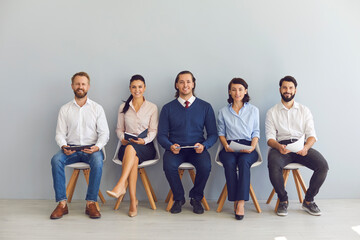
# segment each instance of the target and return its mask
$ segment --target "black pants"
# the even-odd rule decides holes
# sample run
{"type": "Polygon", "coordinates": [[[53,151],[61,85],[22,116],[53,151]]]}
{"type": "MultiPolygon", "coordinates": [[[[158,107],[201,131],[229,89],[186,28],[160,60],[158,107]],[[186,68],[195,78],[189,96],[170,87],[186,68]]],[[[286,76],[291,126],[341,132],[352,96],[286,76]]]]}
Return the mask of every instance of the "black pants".
{"type": "Polygon", "coordinates": [[[288,199],[287,192],[285,191],[284,182],[282,171],[285,166],[291,163],[299,163],[314,171],[314,172],[310,180],[310,184],[305,197],[305,201],[314,201],[314,197],[316,196],[325,180],[329,169],[328,164],[324,157],[315,149],[311,148],[306,156],[302,156],[295,153],[282,154],[276,149],[271,148],[268,155],[268,165],[270,180],[277,194],[280,201],[287,201],[288,199]]]}

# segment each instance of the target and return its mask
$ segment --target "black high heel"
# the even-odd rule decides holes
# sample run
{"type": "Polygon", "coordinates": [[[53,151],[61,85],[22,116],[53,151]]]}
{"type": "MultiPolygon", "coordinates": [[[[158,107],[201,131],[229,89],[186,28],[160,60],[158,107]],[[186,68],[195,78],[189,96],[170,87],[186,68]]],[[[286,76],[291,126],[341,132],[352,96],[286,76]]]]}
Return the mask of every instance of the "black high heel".
{"type": "Polygon", "coordinates": [[[242,220],[244,217],[244,215],[240,215],[236,214],[236,212],[237,206],[239,202],[236,204],[236,208],[234,212],[235,212],[235,219],[238,220],[242,220]]]}

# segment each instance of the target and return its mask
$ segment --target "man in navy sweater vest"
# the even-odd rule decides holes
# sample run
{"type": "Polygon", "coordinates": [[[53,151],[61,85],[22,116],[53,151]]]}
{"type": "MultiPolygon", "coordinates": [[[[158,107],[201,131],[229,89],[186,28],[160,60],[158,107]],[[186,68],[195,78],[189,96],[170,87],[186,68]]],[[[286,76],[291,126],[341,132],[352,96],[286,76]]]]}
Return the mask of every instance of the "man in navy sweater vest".
{"type": "Polygon", "coordinates": [[[191,199],[190,203],[193,207],[193,212],[201,215],[204,211],[201,202],[204,195],[204,189],[210,173],[211,167],[211,160],[210,155],[207,150],[217,141],[217,135],[216,122],[214,112],[210,104],[194,96],[195,83],[195,79],[192,73],[188,71],[182,71],[177,76],[175,81],[176,99],[163,106],[160,115],[158,131],[158,141],[165,150],[163,158],[163,167],[174,197],[174,204],[171,209],[171,213],[177,213],[181,212],[181,206],[185,203],[184,190],[179,176],[178,169],[179,165],[184,162],[188,162],[194,165],[196,169],[196,176],[194,186],[191,190],[189,195],[191,199]],[[204,126],[207,133],[207,138],[204,137],[204,126]]]}

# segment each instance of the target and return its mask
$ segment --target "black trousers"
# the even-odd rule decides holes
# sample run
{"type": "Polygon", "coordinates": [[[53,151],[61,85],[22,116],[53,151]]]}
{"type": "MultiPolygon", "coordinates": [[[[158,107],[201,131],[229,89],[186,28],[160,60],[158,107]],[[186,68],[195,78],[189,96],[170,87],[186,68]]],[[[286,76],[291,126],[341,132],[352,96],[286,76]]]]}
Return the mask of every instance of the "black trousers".
{"type": "Polygon", "coordinates": [[[284,182],[282,171],[285,166],[291,163],[299,163],[314,171],[314,172],[310,180],[310,184],[305,197],[305,201],[314,201],[314,197],[316,196],[325,180],[329,169],[328,164],[324,157],[315,149],[311,148],[306,156],[302,156],[295,153],[281,154],[277,149],[271,148],[268,155],[268,165],[270,180],[277,194],[280,201],[287,201],[288,199],[287,192],[285,191],[284,182]]]}

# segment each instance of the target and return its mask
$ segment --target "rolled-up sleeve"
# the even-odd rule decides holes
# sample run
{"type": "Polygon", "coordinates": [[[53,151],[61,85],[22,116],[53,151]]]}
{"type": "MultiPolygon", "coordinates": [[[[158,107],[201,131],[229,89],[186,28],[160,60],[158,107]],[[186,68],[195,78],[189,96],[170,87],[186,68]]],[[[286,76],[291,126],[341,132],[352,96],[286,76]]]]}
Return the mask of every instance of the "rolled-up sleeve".
{"type": "Polygon", "coordinates": [[[222,136],[226,137],[226,127],[222,109],[220,109],[218,115],[218,136],[222,136]]]}
{"type": "Polygon", "coordinates": [[[96,143],[96,146],[98,146],[100,150],[101,149],[106,145],[109,140],[109,129],[106,117],[105,112],[103,108],[99,106],[98,112],[97,123],[97,129],[98,139],[96,143]]]}
{"type": "Polygon", "coordinates": [[[304,110],[304,114],[305,132],[305,140],[306,140],[310,137],[314,137],[317,141],[317,138],[315,130],[313,117],[310,110],[309,110],[306,106],[304,110]]]}
{"type": "Polygon", "coordinates": [[[258,108],[254,107],[253,116],[253,133],[252,131],[251,137],[252,139],[256,137],[259,138],[260,138],[260,131],[259,116],[259,112],[258,108]]]}
{"type": "Polygon", "coordinates": [[[65,111],[64,107],[62,107],[59,112],[58,117],[57,123],[55,141],[56,139],[57,144],[60,148],[65,145],[67,145],[66,136],[67,130],[67,126],[65,116],[64,110],[65,111]]]}
{"type": "Polygon", "coordinates": [[[268,142],[271,138],[272,139],[276,140],[276,130],[272,113],[271,109],[269,110],[268,111],[266,115],[265,126],[266,141],[268,142]]]}

